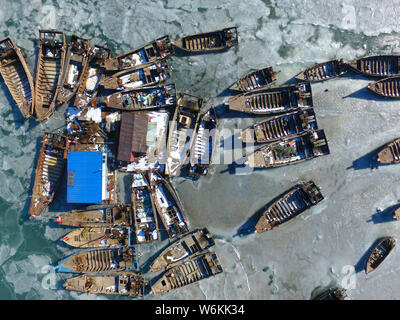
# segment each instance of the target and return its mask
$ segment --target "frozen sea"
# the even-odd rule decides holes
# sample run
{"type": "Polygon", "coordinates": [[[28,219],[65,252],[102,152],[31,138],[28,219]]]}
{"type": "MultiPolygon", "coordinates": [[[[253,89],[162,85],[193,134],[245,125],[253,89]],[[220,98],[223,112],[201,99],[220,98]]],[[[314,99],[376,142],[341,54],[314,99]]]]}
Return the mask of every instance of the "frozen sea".
{"type": "MultiPolygon", "coordinates": [[[[236,171],[226,164],[214,165],[210,175],[195,182],[180,177],[171,179],[184,205],[191,228],[207,226],[216,239],[215,251],[219,254],[225,273],[161,296],[147,296],[143,299],[309,299],[316,292],[331,285],[345,286],[350,299],[396,299],[400,298],[399,251],[397,247],[377,271],[367,276],[361,269],[365,253],[377,238],[388,235],[397,237],[400,231],[400,222],[391,221],[388,209],[400,201],[400,165],[372,167],[371,152],[385,143],[399,136],[400,102],[378,98],[365,89],[372,80],[353,74],[344,77],[312,85],[315,110],[319,127],[324,129],[329,141],[330,155],[292,166],[251,172],[244,170],[236,171]],[[311,179],[321,187],[325,200],[287,224],[266,233],[237,237],[238,230],[246,224],[251,216],[271,200],[301,180],[311,179]]],[[[345,0],[263,0],[244,1],[236,0],[204,0],[196,1],[170,0],[62,1],[40,0],[26,1],[2,0],[0,11],[0,32],[3,38],[9,36],[23,49],[32,71],[35,65],[38,28],[63,29],[69,36],[75,34],[91,39],[92,44],[108,45],[116,54],[140,46],[167,33],[173,40],[182,35],[232,26],[238,26],[239,46],[224,53],[171,58],[174,79],[179,90],[205,97],[205,110],[212,104],[217,106],[221,129],[231,132],[248,126],[261,118],[227,111],[222,105],[229,98],[223,93],[238,78],[253,69],[270,66],[282,71],[278,74],[278,85],[290,81],[295,74],[317,62],[338,58],[348,61],[366,55],[400,53],[399,39],[399,0],[345,0]]],[[[79,294],[60,289],[58,284],[69,275],[54,273],[53,264],[73,251],[57,244],[57,240],[69,230],[51,226],[48,220],[65,210],[62,188],[47,212],[32,222],[26,218],[40,138],[44,130],[56,130],[64,124],[63,108],[43,123],[23,119],[1,80],[0,106],[0,299],[118,299],[114,297],[79,294]]],[[[160,243],[140,247],[140,265],[146,269],[151,258],[167,244],[167,240],[160,243]]],[[[146,278],[150,281],[153,275],[146,273],[146,278]]]]}

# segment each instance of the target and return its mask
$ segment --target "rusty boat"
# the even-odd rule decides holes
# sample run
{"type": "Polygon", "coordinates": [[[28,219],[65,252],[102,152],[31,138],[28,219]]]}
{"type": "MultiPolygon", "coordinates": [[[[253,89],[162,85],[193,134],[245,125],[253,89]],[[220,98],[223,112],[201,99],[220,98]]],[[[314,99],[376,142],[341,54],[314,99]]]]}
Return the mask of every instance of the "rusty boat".
{"type": "Polygon", "coordinates": [[[40,215],[48,206],[52,201],[56,191],[62,179],[66,167],[67,151],[69,144],[69,139],[61,134],[45,132],[42,139],[40,152],[35,172],[35,176],[33,190],[30,204],[28,212],[30,215],[30,219],[40,215]]]}
{"type": "Polygon", "coordinates": [[[308,68],[297,75],[295,77],[297,80],[313,82],[317,82],[326,80],[341,76],[342,75],[347,72],[348,68],[346,63],[343,62],[343,60],[332,60],[325,62],[316,64],[312,67],[308,68]]]}
{"type": "Polygon", "coordinates": [[[307,131],[294,137],[277,141],[261,147],[247,157],[245,163],[251,167],[258,168],[278,167],[286,165],[294,164],[315,158],[321,156],[327,155],[330,153],[327,140],[323,130],[314,130],[310,131],[307,131]]]}
{"type": "Polygon", "coordinates": [[[85,274],[70,278],[63,283],[63,287],[67,290],[76,291],[91,294],[101,294],[124,295],[132,297],[143,297],[146,284],[143,276],[138,272],[133,271],[131,272],[122,272],[111,275],[87,275],[85,274]]]}
{"type": "Polygon", "coordinates": [[[227,102],[230,110],[256,114],[273,114],[294,111],[301,108],[312,107],[313,103],[311,85],[309,82],[275,87],[270,87],[263,89],[259,89],[248,92],[229,98],[227,102]]]}
{"type": "Polygon", "coordinates": [[[34,104],[36,120],[41,121],[46,119],[54,112],[56,105],[56,100],[62,80],[62,74],[64,67],[66,52],[66,41],[64,32],[60,31],[46,30],[39,30],[39,50],[35,83],[34,104]]]}
{"type": "Polygon", "coordinates": [[[232,90],[244,92],[250,91],[262,88],[267,86],[276,81],[276,75],[279,71],[275,73],[272,67],[267,67],[262,69],[250,72],[233,84],[230,88],[232,90]]]}
{"type": "Polygon", "coordinates": [[[128,69],[137,67],[146,63],[152,62],[166,58],[174,53],[173,48],[170,44],[170,40],[168,35],[167,35],[155,40],[144,46],[129,51],[121,54],[113,58],[108,59],[104,61],[102,65],[106,71],[120,71],[128,69]]]}
{"type": "Polygon", "coordinates": [[[119,204],[120,205],[112,206],[95,208],[90,210],[73,210],[66,213],[61,214],[53,220],[61,225],[65,226],[80,227],[99,227],[122,226],[129,227],[132,223],[132,209],[131,205],[127,205],[119,204]]]}
{"type": "Polygon", "coordinates": [[[186,221],[183,215],[183,207],[175,191],[170,183],[162,177],[160,173],[156,171],[149,171],[149,178],[152,191],[153,198],[158,213],[170,238],[173,238],[189,231],[186,221]]]}
{"type": "Polygon", "coordinates": [[[381,149],[377,156],[377,161],[382,164],[395,164],[400,163],[400,138],[396,138],[395,140],[384,145],[381,149]]]}
{"type": "Polygon", "coordinates": [[[318,129],[316,118],[313,108],[306,108],[298,111],[291,112],[284,114],[270,117],[255,124],[243,130],[240,137],[244,143],[264,143],[274,142],[278,140],[295,136],[309,130],[314,130],[318,129]]]}
{"type": "Polygon", "coordinates": [[[389,254],[393,249],[395,246],[396,240],[392,237],[384,237],[381,239],[379,239],[377,243],[373,248],[370,254],[367,259],[365,267],[365,273],[368,274],[376,269],[383,261],[389,254]]]}
{"type": "Polygon", "coordinates": [[[400,55],[377,55],[375,56],[364,57],[348,63],[348,66],[353,70],[366,76],[374,77],[383,78],[400,75],[400,68],[399,70],[400,62],[400,55]]]}
{"type": "Polygon", "coordinates": [[[58,272],[85,273],[95,273],[102,272],[107,273],[137,270],[137,256],[135,247],[127,247],[115,248],[93,249],[84,250],[71,255],[58,262],[57,269],[58,272]]]}
{"type": "Polygon", "coordinates": [[[165,249],[161,253],[151,264],[150,269],[153,272],[158,272],[163,271],[172,267],[180,263],[184,259],[207,249],[215,244],[207,228],[202,228],[204,229],[199,229],[182,236],[182,237],[170,245],[165,249]]]}
{"type": "Polygon", "coordinates": [[[167,270],[160,279],[151,286],[152,292],[154,294],[162,294],[170,291],[196,282],[209,277],[214,276],[223,272],[223,269],[216,253],[214,252],[205,252],[193,256],[183,260],[181,263],[167,270]]]}
{"type": "Polygon", "coordinates": [[[194,176],[203,176],[207,175],[212,164],[212,160],[216,149],[218,134],[217,129],[218,131],[217,115],[213,107],[206,112],[201,116],[195,139],[190,152],[190,162],[189,175],[194,176]]]}
{"type": "Polygon", "coordinates": [[[400,76],[392,76],[394,77],[389,77],[378,81],[368,85],[368,89],[376,94],[386,98],[400,98],[400,76]]]}
{"type": "Polygon", "coordinates": [[[89,57],[90,44],[90,40],[85,39],[79,37],[73,34],[67,48],[65,61],[60,83],[61,83],[56,99],[56,103],[57,105],[68,102],[75,94],[80,85],[83,76],[88,66],[87,65],[89,57]]]}
{"type": "Polygon", "coordinates": [[[224,29],[201,33],[187,35],[172,42],[173,45],[186,52],[195,53],[199,53],[216,52],[226,50],[238,44],[238,36],[236,27],[232,27],[230,28],[226,28],[224,29]]]}
{"type": "Polygon", "coordinates": [[[179,93],[175,110],[172,121],[170,123],[167,144],[165,174],[171,176],[175,176],[179,175],[181,168],[187,159],[194,141],[194,137],[199,123],[200,111],[202,105],[203,99],[194,95],[179,93]]]}
{"type": "Polygon", "coordinates": [[[157,212],[151,192],[150,184],[143,173],[133,173],[131,198],[133,210],[135,229],[136,243],[142,243],[154,241],[160,239],[159,232],[158,221],[156,216],[157,212]]]}
{"type": "Polygon", "coordinates": [[[255,226],[256,233],[262,233],[270,230],[291,220],[309,208],[317,204],[324,199],[318,186],[317,187],[313,181],[309,181],[304,183],[300,183],[279,196],[272,204],[268,205],[255,226]]]}
{"type": "Polygon", "coordinates": [[[0,73],[2,76],[6,85],[9,90],[12,97],[24,118],[28,118],[33,114],[34,110],[33,98],[34,94],[34,82],[30,71],[27,65],[24,57],[21,51],[15,43],[10,38],[6,38],[0,41],[0,73]]]}

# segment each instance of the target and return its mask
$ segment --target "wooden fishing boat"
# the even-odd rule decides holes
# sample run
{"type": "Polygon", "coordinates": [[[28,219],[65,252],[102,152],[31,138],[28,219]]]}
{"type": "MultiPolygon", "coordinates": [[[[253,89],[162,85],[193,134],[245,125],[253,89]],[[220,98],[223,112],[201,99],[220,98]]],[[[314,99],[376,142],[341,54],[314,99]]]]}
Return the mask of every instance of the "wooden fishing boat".
{"type": "Polygon", "coordinates": [[[134,215],[135,232],[136,238],[136,243],[142,243],[149,242],[160,239],[159,234],[158,221],[156,217],[156,210],[153,198],[151,194],[151,190],[150,185],[143,173],[133,173],[132,191],[131,198],[134,215]]]}
{"type": "Polygon", "coordinates": [[[45,132],[41,142],[42,144],[35,172],[35,177],[32,196],[28,212],[31,216],[30,219],[40,215],[48,206],[52,201],[56,191],[60,183],[66,166],[67,152],[69,141],[67,137],[54,133],[45,132]]]}
{"type": "Polygon", "coordinates": [[[251,143],[255,142],[259,143],[268,142],[274,142],[280,139],[289,138],[302,133],[308,130],[314,130],[318,129],[316,118],[313,108],[306,108],[304,109],[284,114],[270,117],[243,130],[241,134],[241,138],[244,143],[251,143]]]}
{"type": "Polygon", "coordinates": [[[158,171],[150,171],[149,176],[150,184],[153,192],[152,193],[153,199],[158,213],[170,238],[173,238],[181,234],[183,234],[189,231],[189,229],[183,215],[183,207],[175,191],[170,183],[165,180],[158,171]]]}
{"type": "Polygon", "coordinates": [[[34,92],[34,82],[24,57],[21,51],[10,38],[6,38],[0,41],[0,72],[9,91],[21,113],[25,118],[29,118],[33,114],[34,110],[33,98],[34,92]]]}
{"type": "Polygon", "coordinates": [[[178,176],[181,168],[187,159],[194,141],[194,137],[198,126],[200,115],[200,110],[202,105],[203,99],[194,95],[178,93],[177,105],[171,122],[170,122],[166,156],[165,174],[172,176],[178,176]]]}
{"type": "Polygon", "coordinates": [[[330,154],[329,153],[328,143],[323,130],[314,130],[310,131],[307,131],[294,137],[282,140],[263,146],[247,157],[246,163],[251,167],[259,168],[272,167],[277,167],[291,164],[295,164],[303,161],[312,159],[321,156],[330,154]]]}
{"type": "Polygon", "coordinates": [[[272,204],[267,207],[258,221],[255,228],[257,233],[262,233],[270,230],[289,221],[303,212],[307,209],[317,204],[325,198],[322,195],[319,188],[313,181],[303,183],[300,183],[279,196],[272,204]]]}
{"type": "Polygon", "coordinates": [[[377,156],[377,160],[379,163],[386,164],[395,164],[400,163],[400,138],[396,138],[395,140],[391,142],[384,145],[381,149],[377,156]]]}
{"type": "Polygon", "coordinates": [[[400,220],[400,205],[398,205],[395,209],[392,214],[393,218],[394,219],[396,220],[400,220]]]}
{"type": "Polygon", "coordinates": [[[170,78],[170,68],[168,65],[167,60],[163,59],[163,60],[156,61],[151,63],[147,63],[138,67],[139,68],[133,68],[116,73],[110,76],[103,76],[100,83],[105,89],[121,90],[122,92],[126,92],[134,89],[138,89],[144,87],[155,86],[165,81],[170,78]]]}
{"type": "Polygon", "coordinates": [[[137,256],[136,251],[134,247],[120,247],[122,248],[92,249],[79,252],[65,258],[58,263],[57,270],[59,272],[86,273],[109,272],[107,273],[136,270],[137,268],[137,264],[136,260],[137,256]]]}
{"type": "Polygon", "coordinates": [[[127,111],[137,111],[158,108],[163,108],[176,105],[176,91],[175,84],[170,84],[162,86],[144,88],[128,91],[124,93],[120,92],[117,92],[107,96],[100,101],[105,103],[107,107],[127,111]]]}
{"type": "Polygon", "coordinates": [[[262,69],[250,72],[243,77],[232,85],[229,89],[233,90],[245,92],[250,91],[268,86],[270,84],[276,80],[276,76],[277,72],[274,72],[272,67],[267,67],[262,69]]]}
{"type": "Polygon", "coordinates": [[[68,279],[63,283],[63,287],[67,290],[77,291],[89,294],[102,294],[125,295],[132,297],[143,297],[146,284],[143,276],[138,272],[121,272],[113,275],[81,275],[68,279]]]}
{"type": "Polygon", "coordinates": [[[90,40],[85,39],[79,37],[75,35],[72,35],[67,49],[65,61],[60,83],[61,83],[56,99],[56,105],[68,102],[74,95],[79,87],[81,81],[84,74],[86,70],[89,57],[90,45],[90,40]]]}
{"type": "Polygon", "coordinates": [[[368,84],[368,89],[377,94],[383,97],[394,98],[400,98],[400,76],[395,76],[393,77],[389,77],[378,81],[369,85],[368,84]]]}
{"type": "Polygon", "coordinates": [[[163,275],[151,288],[153,294],[162,294],[170,291],[196,282],[223,272],[223,270],[218,257],[215,252],[205,252],[188,258],[184,260],[179,264],[167,270],[163,275]]]}
{"type": "Polygon", "coordinates": [[[131,231],[129,227],[90,227],[88,228],[79,228],[72,231],[59,240],[63,242],[72,247],[81,248],[114,248],[123,246],[127,246],[131,245],[131,231]]]}
{"type": "Polygon", "coordinates": [[[170,40],[168,35],[167,35],[155,40],[144,46],[128,51],[130,52],[123,53],[113,58],[108,59],[103,62],[102,66],[108,71],[120,71],[125,70],[139,66],[149,62],[152,62],[166,58],[175,52],[170,44],[170,40]]]}
{"type": "Polygon", "coordinates": [[[238,43],[238,36],[236,27],[232,27],[230,28],[226,28],[221,30],[217,30],[208,32],[193,34],[185,36],[174,41],[172,44],[182,50],[188,52],[196,53],[207,52],[214,52],[219,51],[226,50],[232,47],[238,43]]]}
{"type": "Polygon", "coordinates": [[[132,209],[131,205],[116,205],[118,206],[100,207],[96,209],[88,210],[73,210],[69,212],[60,215],[53,220],[61,225],[77,227],[97,227],[120,226],[130,226],[133,221],[132,218],[132,209]]]}
{"type": "Polygon", "coordinates": [[[215,244],[207,228],[196,230],[182,237],[169,246],[164,250],[161,253],[151,264],[150,269],[153,272],[158,272],[163,271],[172,267],[180,263],[184,259],[207,249],[215,244]]]}
{"type": "Polygon", "coordinates": [[[81,108],[91,106],[98,93],[98,88],[105,69],[101,66],[105,61],[111,57],[112,50],[106,47],[95,45],[89,52],[89,57],[87,65],[83,72],[80,84],[76,93],[74,102],[74,106],[81,108]]]}
{"type": "Polygon", "coordinates": [[[190,154],[190,162],[189,175],[196,176],[206,176],[212,163],[213,156],[216,148],[218,135],[217,130],[218,130],[217,123],[217,116],[214,108],[212,107],[202,116],[199,124],[196,136],[190,154]]]}
{"type": "Polygon", "coordinates": [[[312,67],[308,68],[294,77],[298,80],[304,81],[315,82],[322,81],[337,77],[347,72],[348,68],[346,62],[345,64],[342,59],[340,60],[333,60],[317,64],[312,67]]]}
{"type": "Polygon", "coordinates": [[[377,55],[375,56],[363,57],[347,64],[353,70],[366,76],[385,78],[387,77],[400,75],[399,62],[400,64],[400,55],[377,55]]]}
{"type": "Polygon", "coordinates": [[[62,79],[62,72],[64,67],[66,52],[66,44],[65,35],[63,31],[39,30],[39,50],[35,83],[34,106],[36,119],[39,121],[45,120],[51,115],[55,108],[56,104],[56,99],[62,79]]]}
{"type": "Polygon", "coordinates": [[[229,98],[227,103],[230,110],[238,111],[256,114],[272,114],[293,111],[302,108],[313,106],[311,87],[311,83],[300,83],[298,84],[288,85],[255,90],[229,98]]]}
{"type": "Polygon", "coordinates": [[[367,259],[365,269],[365,273],[368,274],[376,269],[383,261],[389,254],[395,246],[396,240],[392,237],[385,237],[381,239],[380,239],[376,245],[372,250],[370,254],[367,259]]]}
{"type": "Polygon", "coordinates": [[[314,298],[313,300],[345,300],[345,299],[347,296],[346,291],[342,289],[336,288],[331,288],[314,298]]]}

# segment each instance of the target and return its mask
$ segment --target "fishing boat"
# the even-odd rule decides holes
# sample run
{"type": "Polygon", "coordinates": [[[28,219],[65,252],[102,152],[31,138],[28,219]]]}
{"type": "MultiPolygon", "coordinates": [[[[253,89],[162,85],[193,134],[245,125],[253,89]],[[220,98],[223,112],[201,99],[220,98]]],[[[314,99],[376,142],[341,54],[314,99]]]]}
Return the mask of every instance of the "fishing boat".
{"type": "Polygon", "coordinates": [[[40,152],[35,172],[35,177],[32,196],[28,212],[30,215],[30,219],[40,215],[48,206],[52,201],[59,185],[66,166],[67,152],[69,141],[66,136],[54,133],[45,132],[42,139],[40,152]]]}
{"type": "Polygon", "coordinates": [[[34,82],[24,57],[21,51],[11,39],[8,37],[0,41],[0,73],[3,78],[6,85],[10,92],[10,93],[21,113],[25,118],[29,118],[34,112],[33,98],[34,92],[34,82]]]}
{"type": "Polygon", "coordinates": [[[143,297],[146,284],[143,276],[138,272],[121,272],[113,275],[81,275],[68,279],[63,283],[63,287],[67,290],[77,291],[89,294],[103,294],[126,295],[132,297],[143,297]]]}
{"type": "Polygon", "coordinates": [[[216,148],[217,142],[217,128],[217,116],[214,108],[212,107],[201,117],[196,136],[190,154],[190,162],[189,175],[196,176],[206,176],[212,163],[213,156],[216,148]]]}
{"type": "Polygon", "coordinates": [[[131,111],[170,107],[176,105],[176,91],[175,84],[167,84],[169,85],[136,89],[124,93],[120,92],[116,92],[98,101],[106,103],[107,107],[127,111],[131,111]]]}
{"type": "Polygon", "coordinates": [[[100,83],[105,89],[119,90],[123,92],[126,92],[134,89],[138,89],[144,87],[155,86],[165,81],[170,78],[170,68],[168,65],[167,60],[163,59],[158,61],[146,63],[136,68],[133,68],[119,72],[115,73],[110,76],[103,76],[100,83]]]}
{"type": "Polygon", "coordinates": [[[347,296],[346,291],[342,289],[336,288],[331,288],[314,298],[313,300],[345,300],[345,299],[347,296]]]}
{"type": "Polygon", "coordinates": [[[106,47],[96,45],[89,51],[89,55],[87,67],[83,70],[82,78],[75,96],[74,105],[79,108],[90,107],[93,103],[96,104],[94,99],[95,99],[98,93],[98,88],[99,84],[104,72],[104,68],[101,66],[105,61],[111,57],[112,50],[106,47]]]}
{"type": "Polygon", "coordinates": [[[238,36],[236,27],[233,27],[207,32],[188,35],[178,39],[171,43],[183,51],[194,53],[211,52],[226,50],[232,47],[238,43],[238,36]]]}
{"type": "Polygon", "coordinates": [[[294,137],[274,142],[257,149],[254,153],[249,155],[245,163],[254,168],[277,167],[291,164],[295,164],[303,161],[312,159],[321,156],[329,154],[329,150],[328,143],[323,130],[313,130],[311,131],[307,131],[294,137]]]}
{"type": "Polygon", "coordinates": [[[400,98],[400,76],[392,76],[394,77],[389,77],[378,81],[368,85],[368,89],[380,96],[390,98],[400,98]]]}
{"type": "Polygon", "coordinates": [[[298,84],[288,85],[255,90],[248,92],[229,98],[227,102],[230,110],[238,111],[256,114],[273,114],[294,111],[298,109],[313,106],[311,87],[311,83],[300,83],[298,84]]]}
{"type": "Polygon", "coordinates": [[[120,71],[132,68],[137,67],[146,63],[152,62],[166,58],[174,53],[173,48],[170,44],[170,40],[168,35],[167,35],[157,39],[146,45],[129,51],[130,52],[123,53],[113,58],[108,59],[103,62],[102,66],[108,71],[120,71]]]}
{"type": "Polygon", "coordinates": [[[368,274],[376,269],[383,261],[389,254],[395,246],[396,240],[392,237],[385,237],[381,239],[380,239],[376,245],[375,245],[367,259],[365,269],[365,273],[368,274]]]}
{"type": "Polygon", "coordinates": [[[131,231],[129,227],[89,227],[85,228],[79,228],[72,231],[59,240],[72,247],[79,248],[100,248],[104,247],[109,248],[114,248],[123,246],[127,246],[131,245],[131,231]]]}
{"type": "Polygon", "coordinates": [[[198,126],[200,115],[200,110],[202,105],[203,99],[193,95],[180,93],[178,94],[177,105],[171,122],[170,122],[166,156],[165,174],[172,176],[178,176],[181,168],[187,159],[194,141],[194,137],[198,126]]]}
{"type": "Polygon", "coordinates": [[[394,219],[396,220],[400,220],[400,205],[398,205],[395,209],[392,214],[393,218],[394,219]]]}
{"type": "Polygon", "coordinates": [[[155,205],[158,213],[170,238],[173,238],[181,234],[183,234],[189,231],[187,224],[183,216],[183,207],[175,191],[170,183],[165,180],[158,171],[150,171],[149,176],[150,184],[153,192],[152,193],[155,205]]]}
{"type": "Polygon", "coordinates": [[[223,272],[223,270],[218,257],[215,252],[205,252],[188,258],[184,260],[179,264],[167,270],[159,280],[153,284],[151,288],[153,294],[162,294],[170,291],[196,282],[223,272]]]}
{"type": "Polygon", "coordinates": [[[137,256],[136,251],[134,247],[120,247],[122,248],[93,249],[85,250],[71,255],[59,261],[57,268],[58,272],[86,273],[109,272],[107,273],[136,270],[137,268],[137,264],[136,260],[137,256]]]}
{"type": "Polygon", "coordinates": [[[78,227],[97,227],[120,226],[130,226],[132,222],[132,209],[131,205],[124,205],[120,204],[115,206],[101,207],[95,209],[89,210],[73,210],[66,213],[61,214],[53,220],[61,225],[67,226],[78,227]]]}
{"type": "Polygon", "coordinates": [[[289,138],[300,134],[308,130],[314,130],[318,129],[316,118],[313,108],[306,108],[304,109],[284,114],[270,117],[251,126],[243,130],[240,137],[244,143],[265,143],[274,142],[280,139],[289,138]]]}
{"type": "Polygon", "coordinates": [[[56,100],[56,105],[68,102],[72,98],[76,92],[79,86],[83,76],[86,70],[89,57],[90,45],[90,40],[85,39],[79,37],[75,35],[72,35],[67,49],[65,61],[60,83],[61,83],[56,100]]]}
{"type": "Polygon", "coordinates": [[[186,258],[193,255],[205,250],[215,244],[207,228],[196,230],[188,234],[183,236],[165,249],[161,253],[151,264],[150,269],[153,272],[158,272],[163,271],[172,267],[176,265],[186,258]]]}
{"type": "Polygon", "coordinates": [[[136,243],[142,243],[149,242],[160,239],[159,234],[158,222],[156,216],[156,210],[153,198],[151,194],[151,190],[150,185],[143,173],[133,173],[132,192],[131,197],[134,216],[135,231],[136,239],[136,243]]]}
{"type": "Polygon", "coordinates": [[[39,121],[45,120],[51,115],[55,108],[56,104],[56,98],[58,94],[62,79],[62,72],[64,67],[66,52],[66,44],[65,35],[63,31],[43,30],[39,30],[39,50],[35,83],[34,106],[36,119],[39,121]]]}
{"type": "Polygon", "coordinates": [[[266,207],[266,209],[256,224],[255,228],[257,233],[263,233],[285,223],[294,218],[309,208],[317,204],[325,198],[322,195],[319,188],[313,181],[305,182],[300,183],[279,196],[272,204],[266,207]]]}
{"type": "Polygon", "coordinates": [[[395,140],[384,145],[381,149],[377,156],[377,161],[382,164],[395,164],[400,163],[400,138],[396,138],[395,140]]]}
{"type": "Polygon", "coordinates": [[[364,57],[348,63],[348,66],[353,70],[366,76],[385,78],[387,77],[400,75],[399,65],[400,61],[400,55],[378,55],[374,56],[364,57]]]}
{"type": "Polygon", "coordinates": [[[323,81],[337,77],[347,72],[348,68],[346,62],[345,64],[342,59],[340,60],[333,60],[317,64],[312,67],[308,68],[297,75],[295,77],[297,80],[313,82],[323,81]]]}
{"type": "Polygon", "coordinates": [[[229,89],[233,90],[245,92],[254,90],[268,86],[270,84],[276,80],[276,76],[277,72],[274,72],[272,67],[267,67],[262,69],[250,72],[244,76],[232,85],[229,89]]]}

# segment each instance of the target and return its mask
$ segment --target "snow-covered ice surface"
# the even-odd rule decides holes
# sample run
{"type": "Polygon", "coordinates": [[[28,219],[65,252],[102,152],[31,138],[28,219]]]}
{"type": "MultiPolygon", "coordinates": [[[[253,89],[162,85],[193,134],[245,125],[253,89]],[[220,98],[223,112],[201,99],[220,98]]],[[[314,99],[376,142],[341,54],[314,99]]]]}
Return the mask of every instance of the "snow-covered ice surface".
{"type": "MultiPolygon", "coordinates": [[[[195,182],[181,178],[174,178],[173,182],[184,205],[191,228],[207,226],[216,238],[215,250],[219,254],[225,273],[161,296],[146,296],[145,299],[309,299],[315,290],[333,284],[347,286],[350,299],[397,299],[400,295],[400,278],[398,274],[400,255],[397,248],[375,272],[367,276],[362,271],[352,275],[352,265],[359,271],[363,255],[378,237],[387,235],[398,236],[400,223],[387,219],[376,211],[395,205],[400,199],[400,167],[395,165],[371,169],[369,153],[385,143],[399,136],[400,102],[378,98],[364,88],[373,80],[354,75],[312,85],[317,121],[328,137],[331,155],[296,165],[239,175],[229,171],[228,165],[215,165],[208,176],[195,182]],[[299,181],[313,179],[322,189],[325,200],[286,225],[260,235],[235,236],[239,228],[261,207],[299,181]]],[[[72,33],[91,39],[91,44],[108,45],[115,54],[140,46],[167,33],[174,39],[182,35],[237,25],[240,37],[238,46],[224,53],[172,58],[173,76],[179,90],[205,97],[205,109],[212,104],[220,106],[228,98],[222,94],[235,80],[251,70],[270,65],[279,70],[278,83],[284,83],[307,66],[330,59],[342,58],[348,61],[364,55],[399,53],[399,1],[347,0],[340,1],[312,0],[255,0],[251,1],[229,0],[172,1],[168,0],[64,1],[34,0],[29,2],[4,0],[0,10],[0,33],[2,37],[10,36],[23,50],[33,71],[35,65],[38,28],[61,28],[69,37],[72,33]]],[[[33,221],[26,218],[40,138],[44,130],[55,131],[63,125],[65,107],[43,123],[23,119],[1,80],[0,101],[0,255],[0,299],[127,299],[122,297],[112,297],[78,294],[60,289],[60,282],[69,275],[53,273],[52,265],[73,250],[55,243],[68,229],[56,228],[48,221],[66,208],[62,187],[49,211],[33,221]]],[[[256,121],[255,117],[231,113],[219,106],[220,126],[227,129],[244,128],[256,121]]],[[[149,260],[168,243],[164,242],[140,246],[140,264],[146,272],[149,260]]],[[[122,184],[131,182],[121,174],[122,184]]],[[[154,276],[147,271],[146,278],[150,280],[154,276]]]]}

